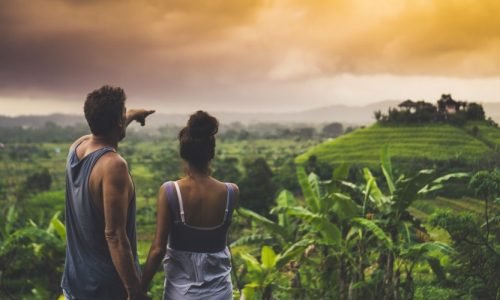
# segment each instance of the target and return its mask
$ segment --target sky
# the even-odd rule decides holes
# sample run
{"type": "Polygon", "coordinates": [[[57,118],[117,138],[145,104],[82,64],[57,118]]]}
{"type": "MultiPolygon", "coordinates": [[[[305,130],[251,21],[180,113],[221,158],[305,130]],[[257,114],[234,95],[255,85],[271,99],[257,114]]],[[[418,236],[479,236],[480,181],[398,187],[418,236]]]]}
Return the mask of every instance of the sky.
{"type": "Polygon", "coordinates": [[[387,100],[408,99],[434,101],[443,93],[451,93],[455,99],[483,102],[500,102],[500,0],[254,0],[140,0],[0,0],[0,114],[7,115],[62,113],[81,113],[86,94],[105,84],[124,87],[128,97],[128,107],[146,107],[162,112],[182,113],[200,109],[212,111],[290,112],[337,104],[357,106],[387,100]]]}

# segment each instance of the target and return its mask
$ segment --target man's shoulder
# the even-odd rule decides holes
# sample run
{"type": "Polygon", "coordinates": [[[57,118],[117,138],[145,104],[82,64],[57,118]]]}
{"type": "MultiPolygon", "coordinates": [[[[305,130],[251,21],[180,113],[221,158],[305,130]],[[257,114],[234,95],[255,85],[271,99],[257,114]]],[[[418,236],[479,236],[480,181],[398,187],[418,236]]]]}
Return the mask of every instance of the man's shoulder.
{"type": "Polygon", "coordinates": [[[118,172],[123,171],[128,171],[128,165],[125,159],[119,154],[113,151],[110,151],[106,153],[100,158],[99,162],[103,168],[109,172],[118,171],[118,172]]]}

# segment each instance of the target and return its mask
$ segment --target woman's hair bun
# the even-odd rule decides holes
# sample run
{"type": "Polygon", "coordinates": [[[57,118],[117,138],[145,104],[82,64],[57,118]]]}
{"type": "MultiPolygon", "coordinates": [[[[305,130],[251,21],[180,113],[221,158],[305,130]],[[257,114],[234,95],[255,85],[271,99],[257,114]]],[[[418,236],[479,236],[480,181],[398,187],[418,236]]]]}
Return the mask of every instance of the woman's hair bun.
{"type": "Polygon", "coordinates": [[[197,138],[199,139],[204,138],[208,138],[214,136],[218,131],[219,123],[217,119],[206,112],[200,110],[195,113],[191,115],[187,124],[188,132],[189,130],[189,135],[193,138],[197,138]]]}

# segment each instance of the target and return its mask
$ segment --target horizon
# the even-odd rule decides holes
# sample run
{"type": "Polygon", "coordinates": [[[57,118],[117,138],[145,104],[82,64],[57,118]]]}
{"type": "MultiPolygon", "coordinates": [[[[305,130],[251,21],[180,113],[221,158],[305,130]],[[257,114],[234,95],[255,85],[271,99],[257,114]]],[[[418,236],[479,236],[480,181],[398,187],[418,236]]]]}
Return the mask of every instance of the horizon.
{"type": "Polygon", "coordinates": [[[500,25],[500,3],[490,0],[477,3],[464,0],[450,2],[389,0],[382,4],[364,0],[327,0],[311,2],[292,0],[275,0],[207,1],[187,2],[178,0],[165,3],[155,1],[123,2],[108,0],[96,2],[52,1],[35,0],[28,2],[0,0],[0,40],[0,103],[3,115],[81,114],[84,100],[88,93],[104,84],[122,86],[128,97],[128,106],[155,109],[159,112],[181,114],[197,110],[255,113],[289,113],[315,109],[333,105],[364,106],[385,101],[422,100],[433,102],[442,94],[451,93],[455,99],[481,103],[500,103],[500,32],[493,30],[500,25]],[[120,17],[110,18],[109,11],[115,12],[120,17]]]}
{"type": "MultiPolygon", "coordinates": [[[[352,105],[346,104],[332,104],[296,110],[286,111],[281,110],[279,111],[262,111],[216,110],[204,110],[214,114],[227,114],[232,113],[246,115],[262,114],[271,115],[279,115],[298,114],[335,107],[342,107],[350,109],[361,108],[367,108],[371,106],[393,104],[395,105],[407,99],[401,99],[399,100],[385,100],[364,104],[356,104],[352,105]]],[[[57,115],[70,116],[84,116],[83,109],[83,104],[80,112],[71,112],[57,111],[45,113],[38,113],[12,114],[7,114],[3,112],[0,112],[1,117],[17,118],[24,117],[44,117],[57,115]]],[[[188,115],[199,109],[187,111],[164,111],[160,110],[155,112],[155,115],[161,114],[168,115],[188,115]]],[[[475,102],[483,105],[500,105],[500,102],[485,102],[467,101],[470,102],[475,102]]],[[[429,101],[425,99],[419,99],[433,104],[437,101],[429,101]]],[[[413,101],[419,101],[415,99],[409,99],[413,101]]],[[[461,99],[452,98],[459,101],[461,99]]],[[[488,112],[486,112],[488,117],[488,112]]]]}

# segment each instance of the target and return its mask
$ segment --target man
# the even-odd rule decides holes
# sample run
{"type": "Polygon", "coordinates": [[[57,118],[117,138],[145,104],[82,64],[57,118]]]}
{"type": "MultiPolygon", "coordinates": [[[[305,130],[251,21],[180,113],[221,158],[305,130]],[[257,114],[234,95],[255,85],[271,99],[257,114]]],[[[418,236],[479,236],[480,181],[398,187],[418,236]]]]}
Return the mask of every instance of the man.
{"type": "Polygon", "coordinates": [[[66,169],[66,202],[65,215],[67,235],[66,261],[61,285],[66,299],[148,299],[140,290],[140,271],[137,255],[135,220],[135,189],[126,162],[117,152],[118,143],[125,137],[126,127],[133,121],[137,121],[144,125],[146,117],[154,112],[145,110],[126,110],[125,105],[126,96],[122,88],[105,86],[88,94],[84,107],[85,116],[92,134],[80,138],[70,147],[66,169]]]}

